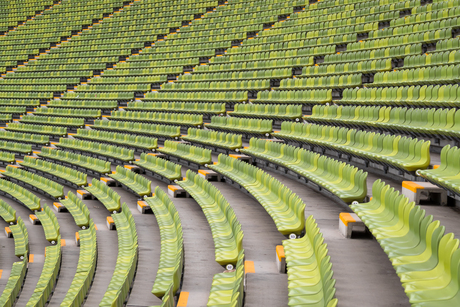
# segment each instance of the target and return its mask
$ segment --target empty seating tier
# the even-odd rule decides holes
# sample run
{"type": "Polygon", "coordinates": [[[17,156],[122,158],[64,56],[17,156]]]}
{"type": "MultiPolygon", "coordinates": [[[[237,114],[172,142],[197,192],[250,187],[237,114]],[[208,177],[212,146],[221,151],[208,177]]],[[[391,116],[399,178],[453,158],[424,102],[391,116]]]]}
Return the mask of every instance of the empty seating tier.
{"type": "Polygon", "coordinates": [[[189,170],[186,174],[184,180],[177,183],[189,193],[201,207],[211,228],[215,249],[215,258],[218,263],[223,266],[231,265],[230,268],[237,264],[239,254],[242,249],[243,239],[243,233],[240,225],[230,205],[217,188],[197,174],[189,170]]]}
{"type": "Polygon", "coordinates": [[[143,169],[146,175],[154,177],[161,180],[165,179],[167,183],[173,182],[182,179],[181,166],[174,163],[150,154],[142,153],[139,159],[134,162],[133,163],[143,169]]]}
{"type": "Polygon", "coordinates": [[[40,198],[35,195],[27,190],[16,184],[6,180],[0,179],[0,194],[4,195],[13,199],[23,204],[32,211],[37,211],[41,210],[40,198]]]}
{"type": "Polygon", "coordinates": [[[67,167],[50,162],[28,156],[26,156],[23,162],[20,163],[20,165],[28,170],[44,176],[75,188],[79,188],[81,186],[87,186],[87,174],[67,167]]]}
{"type": "Polygon", "coordinates": [[[15,246],[15,255],[21,259],[26,259],[28,258],[29,250],[29,238],[27,229],[21,217],[17,217],[17,223],[13,225],[10,225],[10,229],[13,235],[15,246]]]}
{"type": "Polygon", "coordinates": [[[60,228],[59,224],[55,215],[48,206],[44,206],[42,210],[35,213],[37,217],[42,225],[45,233],[46,240],[47,240],[53,244],[61,243],[57,240],[60,236],[60,228]]]}
{"type": "Polygon", "coordinates": [[[78,129],[77,134],[71,136],[75,138],[80,138],[86,140],[101,142],[112,144],[116,144],[117,146],[126,147],[139,150],[140,151],[148,150],[152,151],[157,148],[157,139],[149,137],[143,136],[138,136],[130,134],[126,134],[94,130],[84,129],[78,129]]]}
{"type": "Polygon", "coordinates": [[[188,145],[173,141],[164,141],[164,147],[158,148],[158,152],[174,157],[173,161],[177,161],[182,164],[186,163],[185,164],[190,167],[194,168],[198,168],[202,165],[207,165],[212,162],[211,151],[208,149],[204,149],[200,147],[188,145]]]}
{"type": "Polygon", "coordinates": [[[314,187],[319,186],[319,190],[324,189],[329,191],[341,200],[347,203],[354,201],[362,201],[367,195],[367,174],[357,168],[338,161],[307,150],[287,145],[253,138],[250,141],[250,146],[241,150],[241,152],[255,157],[258,166],[266,167],[273,163],[279,165],[273,168],[283,174],[288,174],[287,169],[296,173],[295,178],[299,180],[299,175],[305,178],[305,183],[312,182],[314,187]]]}
{"type": "Polygon", "coordinates": [[[62,307],[67,306],[78,305],[82,305],[92,283],[93,277],[95,273],[97,258],[97,246],[96,231],[94,223],[90,221],[89,229],[78,231],[80,246],[80,252],[77,267],[77,272],[74,277],[70,286],[70,288],[60,306],[62,307]]]}
{"type": "Polygon", "coordinates": [[[134,151],[126,148],[95,142],[64,138],[61,138],[57,144],[54,144],[58,147],[61,147],[67,150],[79,152],[79,153],[92,156],[97,155],[97,159],[102,159],[114,163],[122,164],[122,163],[134,160],[134,151]]]}
{"type": "Polygon", "coordinates": [[[65,199],[60,202],[65,206],[65,207],[71,214],[77,226],[81,227],[82,229],[86,229],[89,227],[91,219],[90,218],[90,212],[86,205],[73,193],[69,191],[65,199]]]}
{"type": "Polygon", "coordinates": [[[115,213],[119,211],[121,207],[120,196],[113,190],[105,184],[93,177],[91,184],[84,188],[90,193],[97,199],[111,212],[115,213]]]}
{"type": "Polygon", "coordinates": [[[111,172],[111,164],[110,162],[91,157],[53,148],[49,147],[42,147],[40,153],[37,155],[44,160],[55,163],[74,168],[78,170],[94,176],[100,177],[111,172]]]}
{"type": "Polygon", "coordinates": [[[117,260],[113,276],[101,302],[99,305],[100,307],[111,306],[122,306],[129,293],[134,280],[134,275],[136,271],[138,256],[138,244],[137,233],[133,217],[129,209],[126,204],[123,204],[121,212],[116,214],[111,214],[117,230],[118,240],[118,253],[117,260]]]}
{"type": "Polygon", "coordinates": [[[280,182],[260,169],[249,164],[222,154],[220,154],[217,163],[208,167],[220,173],[243,188],[255,198],[266,210],[270,214],[278,229],[283,235],[298,234],[302,233],[305,227],[305,205],[300,198],[280,182]]]}
{"type": "MultiPolygon", "coordinates": [[[[38,306],[44,306],[51,296],[59,274],[61,263],[61,259],[62,255],[61,250],[61,244],[56,244],[58,245],[46,247],[45,252],[45,260],[42,272],[32,295],[26,305],[27,307],[38,306]]],[[[58,238],[58,242],[60,242],[60,235],[58,238]]]]}
{"type": "Polygon", "coordinates": [[[26,187],[27,188],[36,191],[52,198],[58,200],[64,197],[64,193],[63,186],[53,181],[36,174],[24,170],[20,168],[9,165],[6,167],[6,171],[2,172],[2,175],[6,177],[13,182],[26,187]]]}
{"type": "Polygon", "coordinates": [[[137,195],[141,198],[151,196],[151,181],[150,181],[141,175],[137,174],[130,170],[121,166],[117,166],[116,171],[109,175],[110,177],[114,179],[118,182],[125,188],[137,195]]]}
{"type": "Polygon", "coordinates": [[[460,189],[458,185],[457,180],[460,171],[456,162],[460,154],[460,149],[457,147],[452,147],[448,145],[442,148],[440,159],[441,157],[441,163],[438,168],[434,169],[417,170],[417,174],[427,180],[449,191],[451,196],[456,195],[460,195],[460,189]]]}
{"type": "Polygon", "coordinates": [[[138,122],[114,121],[100,120],[96,120],[91,128],[101,130],[116,131],[151,136],[166,138],[173,138],[177,139],[180,135],[180,127],[176,126],[162,125],[151,124],[138,122]]]}
{"type": "Polygon", "coordinates": [[[217,152],[220,150],[224,149],[227,154],[228,150],[233,151],[240,149],[242,146],[242,135],[222,132],[199,129],[189,128],[187,134],[187,135],[181,137],[183,140],[194,143],[198,143],[199,145],[217,152]]]}
{"type": "Polygon", "coordinates": [[[289,299],[288,304],[291,306],[323,306],[332,307],[337,306],[338,302],[334,297],[336,291],[332,268],[328,254],[327,244],[325,242],[314,219],[311,215],[306,219],[305,226],[305,234],[302,238],[285,240],[284,239],[283,244],[286,260],[288,277],[289,299]]]}
{"type": "Polygon", "coordinates": [[[182,228],[180,218],[173,203],[169,198],[166,193],[162,191],[159,187],[156,187],[153,197],[146,198],[145,200],[152,210],[160,228],[161,244],[160,264],[153,284],[152,293],[158,297],[163,298],[168,292],[172,285],[172,292],[176,293],[180,288],[183,270],[184,255],[183,248],[182,228]]]}
{"type": "Polygon", "coordinates": [[[445,227],[440,225],[440,221],[433,221],[433,216],[425,216],[425,211],[385,183],[378,180],[374,183],[372,190],[373,199],[367,203],[354,203],[351,207],[366,225],[376,238],[388,256],[399,277],[411,304],[415,306],[453,306],[459,301],[460,291],[457,275],[460,257],[459,243],[458,239],[454,239],[453,233],[445,234],[445,227]]]}
{"type": "MultiPolygon", "coordinates": [[[[321,146],[345,153],[351,156],[372,161],[377,164],[386,171],[391,167],[407,172],[412,172],[419,169],[423,169],[427,168],[430,162],[430,142],[404,137],[367,132],[351,129],[310,124],[283,122],[281,130],[273,134],[274,137],[296,142],[299,144],[304,143],[310,146],[321,146]]],[[[365,162],[366,166],[370,162],[365,162]]]]}

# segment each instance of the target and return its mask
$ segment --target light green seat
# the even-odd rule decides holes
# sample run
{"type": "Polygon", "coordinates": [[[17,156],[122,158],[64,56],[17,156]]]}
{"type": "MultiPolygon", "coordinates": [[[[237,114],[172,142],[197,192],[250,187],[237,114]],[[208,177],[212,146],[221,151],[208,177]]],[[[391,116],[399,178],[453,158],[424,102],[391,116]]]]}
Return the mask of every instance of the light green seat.
{"type": "Polygon", "coordinates": [[[172,293],[176,293],[179,289],[181,282],[184,258],[182,230],[180,218],[173,203],[166,194],[157,186],[153,197],[145,198],[146,203],[149,205],[155,215],[158,224],[160,228],[161,246],[160,261],[158,270],[153,284],[152,293],[160,298],[166,296],[169,288],[172,287],[172,293]]]}
{"type": "Polygon", "coordinates": [[[181,172],[181,166],[163,159],[157,157],[153,155],[145,154],[147,153],[142,153],[139,160],[137,160],[133,163],[145,169],[160,175],[166,178],[171,181],[179,180],[182,177],[181,172]]]}
{"type": "Polygon", "coordinates": [[[188,160],[195,163],[202,165],[206,165],[212,162],[211,152],[209,149],[205,149],[193,146],[172,141],[164,141],[164,147],[157,148],[158,152],[159,152],[175,156],[182,159],[188,160]]]}
{"type": "Polygon", "coordinates": [[[118,165],[115,172],[109,175],[109,176],[122,184],[131,190],[139,196],[142,197],[151,195],[151,182],[144,177],[129,170],[128,169],[118,165]]]}
{"type": "Polygon", "coordinates": [[[81,227],[83,229],[89,228],[90,218],[90,212],[86,205],[73,193],[69,191],[65,199],[64,198],[61,202],[65,207],[71,214],[77,226],[81,227]]]}
{"type": "Polygon", "coordinates": [[[215,258],[218,263],[223,266],[230,264],[234,266],[237,261],[239,252],[242,250],[243,232],[235,214],[226,200],[222,195],[214,186],[197,174],[188,170],[183,181],[176,182],[189,193],[201,207],[211,228],[215,249],[215,258]]]}
{"type": "Polygon", "coordinates": [[[46,239],[47,240],[53,244],[58,244],[56,243],[61,243],[57,241],[60,236],[60,228],[59,224],[55,215],[48,206],[44,206],[42,210],[43,211],[37,211],[35,214],[40,221],[44,230],[46,239]]]}
{"type": "Polygon", "coordinates": [[[278,230],[284,235],[299,234],[303,231],[305,219],[304,214],[305,205],[301,199],[280,182],[260,169],[246,163],[222,154],[218,158],[218,163],[208,167],[224,175],[238,183],[254,196],[270,215],[275,223],[278,230]]]}
{"type": "Polygon", "coordinates": [[[109,211],[114,213],[120,211],[121,205],[120,200],[120,196],[112,189],[105,184],[93,177],[91,185],[84,188],[89,192],[103,204],[107,209],[109,211]]]}

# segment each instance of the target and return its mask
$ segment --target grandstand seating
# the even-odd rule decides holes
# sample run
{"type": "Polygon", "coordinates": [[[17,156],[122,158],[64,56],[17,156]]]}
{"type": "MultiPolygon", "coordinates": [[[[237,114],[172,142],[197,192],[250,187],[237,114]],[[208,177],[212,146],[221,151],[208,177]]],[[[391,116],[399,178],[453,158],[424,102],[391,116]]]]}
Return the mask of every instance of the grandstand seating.
{"type": "MultiPolygon", "coordinates": [[[[291,146],[253,138],[250,141],[250,147],[241,150],[242,153],[248,154],[279,165],[295,172],[323,188],[331,192],[343,201],[347,203],[363,200],[367,194],[367,174],[357,168],[346,164],[309,151],[291,146]]],[[[257,165],[266,165],[266,163],[258,163],[257,165]]]]}
{"type": "Polygon", "coordinates": [[[104,142],[116,144],[118,146],[132,148],[142,150],[154,150],[157,146],[157,139],[149,137],[118,133],[101,131],[84,129],[78,129],[77,134],[73,135],[74,138],[82,138],[82,139],[100,142],[104,142]]]}
{"type": "Polygon", "coordinates": [[[136,134],[167,138],[178,138],[180,135],[180,127],[177,126],[161,125],[142,123],[118,121],[96,120],[94,124],[91,128],[96,129],[114,131],[120,131],[129,133],[136,134]]]}
{"type": "Polygon", "coordinates": [[[337,306],[338,300],[334,298],[335,292],[335,282],[331,268],[330,257],[326,254],[328,253],[327,246],[321,233],[313,217],[310,214],[305,223],[306,230],[303,238],[297,239],[284,240],[283,245],[286,258],[286,262],[288,275],[289,301],[289,305],[294,306],[302,305],[311,306],[325,306],[330,307],[337,306]]]}
{"type": "Polygon", "coordinates": [[[16,184],[2,179],[0,181],[0,194],[11,198],[23,204],[32,211],[36,211],[41,210],[41,200],[35,195],[27,190],[16,184]]]}
{"type": "Polygon", "coordinates": [[[222,148],[233,151],[242,147],[242,137],[241,135],[208,130],[200,129],[189,128],[187,135],[181,137],[183,140],[195,143],[203,144],[205,148],[209,148],[216,149],[213,151],[219,151],[214,147],[222,148]]]}
{"type": "Polygon", "coordinates": [[[336,150],[341,151],[353,156],[362,157],[382,164],[386,167],[392,166],[403,171],[409,172],[427,168],[430,162],[430,151],[429,153],[430,142],[404,137],[379,134],[355,130],[351,129],[310,124],[283,122],[280,132],[272,134],[278,138],[303,142],[309,144],[322,146],[336,150]]]}
{"type": "Polygon", "coordinates": [[[20,163],[20,165],[28,170],[50,178],[51,179],[56,180],[62,183],[70,186],[76,188],[87,185],[87,174],[70,168],[32,157],[26,156],[23,162],[20,163]]]}
{"type": "Polygon", "coordinates": [[[460,171],[456,162],[459,154],[459,149],[456,147],[451,147],[449,144],[442,149],[440,157],[441,157],[441,163],[439,167],[435,169],[417,170],[417,174],[422,177],[431,182],[442,187],[455,194],[460,195],[460,190],[458,186],[457,181],[458,175],[460,171]]]}
{"type": "Polygon", "coordinates": [[[62,147],[64,149],[79,152],[83,154],[92,155],[96,154],[99,159],[101,159],[120,164],[126,162],[134,160],[134,151],[126,148],[95,142],[72,139],[65,138],[61,138],[57,144],[54,144],[58,147],[62,147]]]}
{"type": "Polygon", "coordinates": [[[112,214],[112,217],[116,226],[118,238],[118,252],[117,261],[112,279],[111,280],[99,306],[121,306],[129,293],[134,277],[136,270],[138,254],[137,235],[136,229],[133,217],[129,209],[126,204],[123,204],[121,212],[116,214],[112,214]]]}
{"type": "Polygon", "coordinates": [[[0,151],[0,165],[4,165],[11,164],[15,163],[15,155],[11,153],[2,151],[0,151]]]}
{"type": "Polygon", "coordinates": [[[172,285],[172,292],[175,293],[179,290],[181,283],[183,268],[184,255],[183,250],[183,242],[181,221],[174,205],[165,192],[164,192],[157,186],[154,192],[154,196],[145,199],[155,215],[160,228],[161,244],[160,264],[153,284],[152,293],[161,298],[167,295],[169,289],[172,285]]]}
{"type": "MultiPolygon", "coordinates": [[[[199,166],[202,165],[206,165],[212,162],[211,151],[208,149],[203,149],[199,147],[180,143],[173,141],[165,141],[164,146],[157,149],[159,153],[160,152],[169,156],[173,156],[177,158],[180,163],[183,159],[191,162],[199,166]]],[[[192,164],[188,164],[188,166],[193,167],[192,164]]]]}
{"type": "Polygon", "coordinates": [[[45,234],[46,239],[53,244],[55,244],[58,242],[58,238],[60,235],[60,227],[58,223],[57,219],[55,215],[48,206],[44,206],[41,211],[39,211],[35,213],[43,227],[45,234]]]}
{"type": "Polygon", "coordinates": [[[21,217],[17,217],[17,223],[13,225],[9,226],[12,232],[15,243],[15,255],[20,258],[23,259],[27,259],[29,251],[29,241],[28,232],[26,227],[21,217]]]}
{"type": "Polygon", "coordinates": [[[7,283],[3,292],[0,298],[0,304],[5,306],[9,306],[13,305],[17,298],[23,285],[25,277],[27,270],[27,266],[28,258],[26,257],[21,261],[14,262],[7,283]]]}
{"type": "MultiPolygon", "coordinates": [[[[45,250],[45,254],[46,254],[42,272],[32,295],[26,305],[27,307],[32,306],[43,306],[48,300],[52,292],[57,281],[61,264],[61,259],[62,255],[61,250],[61,246],[62,245],[58,244],[54,246],[48,246],[45,250]]],[[[60,242],[60,235],[57,240],[57,242],[60,242]]]]}
{"type": "Polygon", "coordinates": [[[90,225],[90,212],[86,205],[73,193],[69,191],[65,199],[61,200],[61,202],[65,207],[71,214],[77,226],[81,227],[83,229],[87,229],[90,225]]]}
{"type": "Polygon", "coordinates": [[[215,116],[211,118],[211,122],[206,124],[205,127],[215,130],[219,130],[252,134],[258,135],[262,134],[268,136],[272,131],[272,121],[268,120],[256,119],[248,118],[226,117],[219,117],[215,116]]]}
{"type": "Polygon", "coordinates": [[[368,203],[361,204],[356,202],[351,207],[361,218],[382,246],[390,259],[412,304],[416,306],[449,306],[458,301],[459,286],[457,280],[457,276],[459,256],[459,242],[452,233],[444,234],[445,228],[437,221],[433,221],[433,216],[426,216],[424,210],[417,206],[385,183],[378,180],[373,184],[373,199],[368,203]]]}
{"type": "Polygon", "coordinates": [[[61,304],[63,306],[82,305],[91,285],[96,268],[97,254],[97,246],[96,231],[94,223],[90,219],[89,229],[79,231],[80,252],[77,267],[77,272],[72,281],[70,288],[61,304]]]}
{"type": "Polygon", "coordinates": [[[6,128],[4,129],[8,131],[8,130],[20,132],[33,133],[39,134],[50,135],[58,138],[67,136],[67,128],[63,127],[52,126],[38,125],[33,124],[13,123],[9,123],[6,128]]]}
{"type": "Polygon", "coordinates": [[[7,131],[0,131],[0,139],[2,139],[10,141],[29,143],[36,145],[46,146],[50,144],[49,136],[45,135],[37,135],[28,133],[24,133],[7,131]]]}
{"type": "MultiPolygon", "coordinates": [[[[224,181],[257,199],[273,220],[278,232],[291,239],[283,241],[287,271],[286,305],[337,307],[335,281],[327,245],[331,231],[321,233],[314,217],[305,211],[309,190],[299,198],[280,178],[287,177],[320,192],[355,211],[387,254],[413,306],[460,306],[459,266],[460,262],[459,241],[434,219],[380,180],[373,183],[372,195],[368,195],[367,184],[375,180],[367,172],[392,178],[392,186],[406,179],[431,182],[448,192],[449,204],[460,201],[459,173],[460,89],[460,0],[228,0],[95,0],[88,2],[72,0],[13,0],[0,2],[0,124],[0,195],[9,197],[31,210],[42,223],[46,239],[45,262],[36,287],[26,306],[81,306],[96,291],[90,291],[97,270],[98,251],[94,210],[79,199],[97,199],[110,212],[118,235],[118,252],[114,273],[99,306],[129,306],[136,274],[146,274],[137,267],[139,255],[137,231],[145,230],[143,220],[136,226],[130,209],[111,185],[121,186],[149,205],[159,226],[161,249],[158,269],[151,292],[167,307],[177,306],[183,279],[194,278],[184,266],[202,259],[186,259],[179,214],[184,207],[181,199],[176,208],[159,183],[152,195],[152,177],[165,182],[198,202],[208,222],[214,242],[215,260],[228,271],[214,275],[206,306],[244,306],[246,286],[252,292],[245,254],[259,260],[251,245],[243,246],[243,231],[232,207],[235,200],[227,201],[217,187],[205,179],[224,181]],[[80,253],[75,275],[56,286],[70,285],[62,302],[53,298],[61,263],[61,233],[67,233],[66,213],[55,216],[34,192],[63,203],[79,228],[80,253]],[[436,167],[437,153],[441,147],[441,165],[436,167]]],[[[29,238],[23,220],[8,203],[0,199],[0,216],[9,224],[17,257],[0,300],[0,305],[15,306],[28,270],[29,238]]],[[[341,249],[356,248],[354,244],[342,244],[341,249]]]]}
{"type": "Polygon", "coordinates": [[[46,161],[53,162],[57,164],[61,164],[68,167],[71,167],[84,172],[90,175],[94,175],[100,177],[111,172],[111,162],[102,160],[95,158],[66,151],[60,150],[56,150],[56,148],[42,147],[40,153],[38,153],[38,156],[46,161]]]}
{"type": "Polygon", "coordinates": [[[38,175],[10,165],[6,166],[6,171],[2,172],[2,175],[7,177],[13,182],[39,192],[54,199],[58,200],[64,197],[64,193],[63,186],[53,181],[38,175]]]}
{"type": "Polygon", "coordinates": [[[230,272],[219,273],[214,275],[209,297],[207,306],[218,306],[224,304],[236,306],[243,306],[244,296],[244,273],[245,275],[244,266],[244,250],[240,250],[238,257],[238,262],[236,263],[235,270],[230,272]],[[224,295],[224,291],[226,292],[224,295]]]}
{"type": "Polygon", "coordinates": [[[210,225],[214,242],[215,250],[215,258],[218,263],[223,266],[232,265],[232,267],[237,264],[239,254],[242,249],[243,237],[243,233],[240,225],[233,211],[227,201],[217,189],[197,174],[188,170],[183,181],[177,183],[190,194],[201,207],[210,225]]]}
{"type": "Polygon", "coordinates": [[[217,163],[208,167],[236,182],[257,199],[270,215],[275,223],[279,231],[284,235],[299,234],[304,230],[305,224],[305,214],[304,216],[305,205],[301,199],[280,182],[260,169],[249,164],[222,154],[220,154],[217,163]],[[268,195],[265,191],[269,191],[268,195]]]}
{"type": "Polygon", "coordinates": [[[84,188],[89,192],[103,204],[109,211],[114,213],[119,211],[121,207],[120,196],[114,191],[109,187],[100,181],[93,177],[91,184],[84,188]]]}
{"type": "Polygon", "coordinates": [[[134,162],[133,163],[142,168],[147,175],[161,179],[165,178],[168,183],[178,180],[182,177],[181,170],[181,166],[158,157],[144,153],[142,153],[139,159],[134,162]]]}
{"type": "Polygon", "coordinates": [[[140,197],[151,196],[151,181],[150,181],[141,175],[137,174],[130,170],[121,166],[117,166],[116,171],[109,175],[110,177],[114,179],[130,191],[134,193],[140,197]]]}
{"type": "Polygon", "coordinates": [[[394,107],[375,107],[371,106],[367,107],[355,106],[313,106],[312,116],[305,117],[307,122],[321,123],[333,125],[343,125],[367,129],[378,129],[406,134],[441,138],[446,139],[450,137],[455,137],[458,130],[459,115],[455,109],[444,109],[440,108],[436,109],[418,109],[394,107]]]}
{"type": "Polygon", "coordinates": [[[8,223],[13,225],[14,224],[16,223],[16,211],[9,205],[4,201],[2,199],[0,202],[0,215],[3,220],[8,223]]]}

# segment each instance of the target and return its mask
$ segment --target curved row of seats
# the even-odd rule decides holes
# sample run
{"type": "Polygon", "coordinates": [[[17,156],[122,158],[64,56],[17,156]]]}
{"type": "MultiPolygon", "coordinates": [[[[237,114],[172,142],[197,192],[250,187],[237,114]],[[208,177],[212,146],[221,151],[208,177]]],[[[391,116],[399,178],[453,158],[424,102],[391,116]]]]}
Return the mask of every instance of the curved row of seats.
{"type": "Polygon", "coordinates": [[[166,179],[167,183],[174,182],[178,180],[182,177],[181,166],[161,158],[155,156],[150,154],[143,153],[140,155],[140,159],[136,159],[133,163],[139,167],[142,168],[145,174],[161,180],[166,179]]]}
{"type": "Polygon", "coordinates": [[[51,147],[42,147],[40,152],[37,155],[44,160],[57,164],[61,164],[65,166],[71,167],[88,174],[100,177],[111,172],[111,162],[84,155],[79,154],[51,147]]]}
{"type": "Polygon", "coordinates": [[[357,168],[324,156],[297,147],[259,139],[252,138],[248,147],[240,150],[241,152],[271,162],[293,171],[332,193],[345,202],[350,203],[353,201],[362,201],[367,195],[367,174],[357,168]]]}
{"type": "Polygon", "coordinates": [[[233,150],[238,149],[242,147],[242,135],[222,132],[217,131],[213,131],[202,129],[189,128],[186,135],[181,137],[181,139],[194,143],[197,143],[206,145],[215,146],[229,150],[233,150]]]}
{"type": "Polygon", "coordinates": [[[124,303],[128,295],[134,280],[134,275],[136,271],[138,258],[138,239],[134,219],[127,205],[123,203],[121,212],[116,214],[111,214],[117,230],[118,242],[118,252],[116,265],[113,275],[106,291],[99,305],[100,307],[123,306],[124,303]]]}
{"type": "Polygon", "coordinates": [[[207,149],[204,149],[200,147],[183,144],[173,141],[164,141],[164,147],[158,147],[157,151],[167,155],[173,156],[179,159],[184,159],[190,161],[199,165],[206,165],[212,163],[211,150],[207,149]]]}
{"type": "Polygon", "coordinates": [[[98,252],[97,247],[96,230],[92,218],[89,223],[89,228],[78,231],[79,243],[80,247],[79,258],[77,266],[77,272],[74,277],[67,293],[60,306],[62,307],[67,306],[80,306],[83,304],[88,293],[95,273],[98,252]]]}
{"type": "Polygon", "coordinates": [[[167,294],[170,287],[172,286],[172,293],[176,293],[180,288],[183,273],[184,257],[182,229],[180,217],[173,203],[166,194],[157,186],[153,197],[146,198],[145,201],[150,207],[154,214],[160,229],[161,245],[161,249],[159,267],[156,275],[154,281],[152,292],[157,297],[162,298],[167,294]]]}
{"type": "Polygon", "coordinates": [[[178,126],[162,125],[139,122],[116,121],[112,120],[111,121],[105,120],[96,120],[91,127],[93,129],[105,130],[110,131],[116,131],[128,133],[138,134],[157,137],[161,137],[176,138],[180,137],[180,127],[178,126]]]}
{"type": "Polygon", "coordinates": [[[460,265],[460,257],[459,240],[454,238],[453,233],[445,234],[445,227],[440,225],[440,221],[433,221],[433,216],[426,216],[425,211],[385,183],[378,180],[374,184],[372,190],[372,200],[367,203],[353,203],[351,207],[372,233],[387,254],[400,279],[412,306],[455,306],[460,300],[460,285],[458,281],[458,269],[460,265]]]}
{"type": "Polygon", "coordinates": [[[105,143],[114,144],[118,146],[125,147],[142,150],[149,150],[151,151],[157,148],[157,139],[155,138],[143,136],[136,136],[136,135],[102,131],[86,129],[78,129],[76,134],[72,135],[74,138],[88,140],[97,142],[101,143],[105,143]]]}
{"type": "Polygon", "coordinates": [[[305,225],[305,235],[301,238],[284,240],[283,244],[286,261],[288,280],[288,306],[317,306],[334,307],[338,305],[338,300],[334,298],[336,290],[333,275],[332,266],[328,252],[327,246],[316,222],[311,214],[306,220],[305,225]]]}
{"type": "Polygon", "coordinates": [[[23,260],[14,262],[7,282],[3,291],[0,297],[0,304],[3,306],[13,306],[15,303],[24,283],[25,278],[27,271],[28,262],[29,260],[26,255],[23,260]]]}
{"type": "Polygon", "coordinates": [[[57,164],[39,159],[30,156],[26,156],[23,162],[19,162],[21,166],[30,171],[40,174],[49,178],[70,186],[76,188],[87,185],[87,174],[73,169],[68,167],[57,164]]]}
{"type": "Polygon", "coordinates": [[[39,220],[44,230],[46,240],[50,242],[51,244],[55,244],[60,243],[60,226],[57,219],[55,215],[48,206],[44,206],[41,211],[37,211],[35,214],[39,220]]]}
{"type": "Polygon", "coordinates": [[[8,204],[5,201],[1,200],[0,201],[0,215],[3,220],[7,223],[12,225],[16,223],[17,219],[16,218],[16,211],[8,204]]]}
{"type": "Polygon", "coordinates": [[[358,128],[375,128],[382,129],[386,131],[395,131],[399,133],[408,133],[418,135],[425,135],[443,138],[457,137],[459,129],[458,126],[460,122],[460,113],[455,109],[420,109],[392,107],[377,107],[371,106],[367,107],[355,106],[315,106],[312,110],[312,115],[304,118],[307,122],[331,124],[336,125],[350,126],[358,128]]]}
{"type": "Polygon", "coordinates": [[[193,126],[202,127],[203,123],[203,115],[195,115],[176,113],[160,113],[148,112],[126,111],[112,111],[111,115],[109,118],[110,120],[114,120],[135,121],[147,123],[160,123],[178,125],[193,126]]]}
{"type": "Polygon", "coordinates": [[[107,185],[95,178],[93,178],[91,184],[84,188],[91,193],[93,197],[97,199],[106,207],[109,212],[115,213],[120,211],[121,207],[120,196],[112,189],[107,185]]]}
{"type": "Polygon", "coordinates": [[[207,306],[211,307],[212,306],[216,307],[224,305],[238,307],[242,307],[244,302],[245,296],[244,290],[245,282],[245,256],[243,248],[239,253],[237,262],[234,270],[219,273],[214,275],[208,300],[207,306]]]}
{"type": "Polygon", "coordinates": [[[6,180],[0,178],[0,194],[11,198],[15,200],[24,205],[32,211],[37,211],[41,210],[41,199],[32,193],[20,186],[16,184],[6,180]]]}
{"type": "Polygon", "coordinates": [[[426,141],[397,136],[380,134],[330,126],[324,126],[312,124],[282,122],[281,131],[275,131],[274,137],[290,141],[291,140],[325,147],[354,156],[364,158],[388,166],[395,167],[403,171],[409,172],[427,168],[430,163],[430,142],[426,141]]]}
{"type": "Polygon", "coordinates": [[[197,174],[188,169],[185,179],[176,183],[190,194],[202,209],[210,226],[214,242],[215,250],[215,256],[216,262],[223,266],[230,265],[230,269],[234,267],[238,260],[238,256],[243,247],[243,234],[240,223],[238,222],[235,214],[227,201],[220,192],[220,191],[207,181],[197,174]]]}
{"type": "Polygon", "coordinates": [[[272,218],[277,228],[283,235],[300,234],[304,230],[305,224],[305,218],[304,213],[305,209],[305,205],[301,199],[289,189],[280,182],[260,169],[249,164],[222,154],[220,154],[217,163],[208,167],[213,170],[236,182],[252,195],[265,209],[272,218]]]}
{"type": "MultiPolygon", "coordinates": [[[[53,292],[60,270],[62,253],[61,252],[61,243],[56,245],[45,247],[45,260],[42,271],[33,293],[26,305],[26,307],[39,306],[45,306],[53,292]]],[[[58,235],[57,242],[61,242],[61,237],[58,235]]]]}
{"type": "Polygon", "coordinates": [[[11,165],[7,165],[6,170],[1,173],[1,174],[11,181],[29,188],[54,199],[58,200],[64,197],[64,187],[60,184],[36,174],[11,165]]]}
{"type": "Polygon", "coordinates": [[[62,205],[69,211],[73,218],[77,226],[83,229],[87,229],[90,225],[91,218],[90,217],[90,212],[86,205],[73,193],[70,190],[65,198],[66,199],[61,200],[62,205]]]}
{"type": "Polygon", "coordinates": [[[141,198],[151,196],[151,181],[140,175],[128,169],[118,165],[115,172],[109,175],[110,177],[114,179],[121,184],[121,185],[141,198]]]}
{"type": "Polygon", "coordinates": [[[107,160],[113,162],[122,163],[134,160],[134,151],[126,148],[95,142],[80,140],[65,138],[60,138],[59,143],[55,144],[58,148],[62,148],[74,152],[79,152],[86,155],[92,155],[97,154],[98,159],[107,160]]]}
{"type": "Polygon", "coordinates": [[[455,194],[460,195],[460,188],[458,184],[458,179],[460,172],[460,167],[458,164],[458,160],[460,156],[460,149],[455,146],[447,145],[442,148],[440,156],[441,162],[438,168],[435,169],[417,170],[417,175],[423,178],[428,181],[433,183],[455,194]]]}

